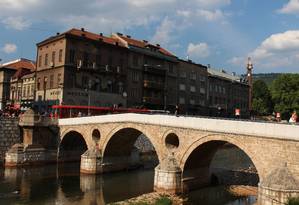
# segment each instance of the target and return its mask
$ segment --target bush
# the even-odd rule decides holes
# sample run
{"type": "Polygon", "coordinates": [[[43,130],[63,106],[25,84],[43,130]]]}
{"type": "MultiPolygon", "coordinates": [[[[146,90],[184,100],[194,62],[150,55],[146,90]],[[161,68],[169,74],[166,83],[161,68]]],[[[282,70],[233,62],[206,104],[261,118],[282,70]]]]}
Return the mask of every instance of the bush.
{"type": "Polygon", "coordinates": [[[287,205],[299,205],[299,198],[290,198],[288,201],[287,205]]]}
{"type": "Polygon", "coordinates": [[[172,201],[168,198],[164,196],[156,200],[155,205],[172,205],[172,201]]]}

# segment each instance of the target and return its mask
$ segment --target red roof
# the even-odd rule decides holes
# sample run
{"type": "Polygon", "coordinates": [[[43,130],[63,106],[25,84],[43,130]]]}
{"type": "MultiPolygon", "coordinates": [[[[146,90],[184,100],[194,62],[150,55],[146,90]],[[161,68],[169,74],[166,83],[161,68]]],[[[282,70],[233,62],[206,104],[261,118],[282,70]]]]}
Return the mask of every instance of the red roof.
{"type": "Polygon", "coordinates": [[[30,60],[21,58],[22,59],[20,59],[6,63],[1,66],[3,67],[17,70],[21,68],[27,69],[31,71],[34,71],[35,69],[35,62],[34,62],[30,60]]]}
{"type": "Polygon", "coordinates": [[[31,73],[32,71],[30,69],[24,68],[18,68],[17,70],[12,77],[12,79],[18,79],[22,77],[27,74],[31,73]]]}
{"type": "Polygon", "coordinates": [[[123,35],[119,35],[117,36],[121,38],[125,41],[130,45],[137,47],[144,48],[148,47],[149,46],[156,47],[161,53],[165,55],[172,56],[174,57],[174,55],[165,49],[161,47],[159,46],[161,45],[155,45],[151,44],[146,41],[136,40],[138,39],[133,39],[130,37],[128,37],[123,35]]]}
{"type": "Polygon", "coordinates": [[[106,43],[116,45],[114,44],[119,43],[118,45],[122,46],[118,40],[110,37],[106,37],[106,36],[89,32],[85,30],[83,31],[79,29],[74,28],[70,30],[65,33],[77,36],[85,36],[85,38],[87,38],[91,40],[94,40],[99,41],[99,39],[101,39],[106,43]]]}

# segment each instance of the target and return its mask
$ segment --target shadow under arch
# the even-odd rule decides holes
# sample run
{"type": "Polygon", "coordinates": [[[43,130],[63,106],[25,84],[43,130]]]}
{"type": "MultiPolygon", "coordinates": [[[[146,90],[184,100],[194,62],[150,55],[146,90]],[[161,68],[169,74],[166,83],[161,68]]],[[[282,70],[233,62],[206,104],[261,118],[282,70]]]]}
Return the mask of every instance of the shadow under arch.
{"type": "Polygon", "coordinates": [[[58,161],[61,162],[76,162],[80,161],[81,157],[81,156],[88,148],[87,144],[83,136],[79,132],[75,131],[68,131],[63,137],[59,145],[58,150],[58,161]]]}
{"type": "Polygon", "coordinates": [[[145,133],[136,128],[130,127],[123,127],[118,129],[109,136],[106,140],[103,145],[103,165],[104,163],[103,172],[110,171],[119,171],[124,169],[128,169],[140,166],[144,165],[143,164],[140,151],[142,151],[142,146],[137,149],[136,140],[141,137],[148,142],[152,148],[153,146],[153,153],[151,153],[155,158],[156,163],[155,165],[159,163],[159,158],[155,144],[152,138],[145,133]]]}
{"type": "MultiPolygon", "coordinates": [[[[235,143],[238,142],[225,137],[216,137],[208,136],[207,139],[202,139],[200,140],[187,151],[181,162],[183,166],[183,188],[185,193],[191,190],[204,187],[213,184],[215,185],[223,182],[220,182],[218,176],[215,175],[215,170],[211,169],[211,164],[216,152],[226,147],[232,147],[241,151],[250,161],[253,166],[253,170],[256,170],[256,174],[257,179],[255,183],[257,184],[261,177],[259,174],[257,158],[256,160],[243,146],[241,143],[235,143]]],[[[234,177],[235,173],[231,175],[234,177]]]]}

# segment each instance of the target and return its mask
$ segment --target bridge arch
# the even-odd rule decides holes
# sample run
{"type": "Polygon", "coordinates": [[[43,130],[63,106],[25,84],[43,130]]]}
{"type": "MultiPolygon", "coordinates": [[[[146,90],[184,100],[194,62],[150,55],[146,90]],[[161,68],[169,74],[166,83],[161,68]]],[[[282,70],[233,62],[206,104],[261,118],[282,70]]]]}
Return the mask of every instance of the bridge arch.
{"type": "Polygon", "coordinates": [[[88,148],[88,146],[83,135],[79,132],[74,130],[68,130],[70,131],[64,133],[59,144],[58,151],[58,157],[59,161],[80,161],[81,157],[81,156],[88,148]]]}
{"type": "Polygon", "coordinates": [[[159,133],[152,131],[136,124],[127,124],[125,125],[120,125],[116,127],[101,141],[100,147],[102,150],[103,155],[103,159],[104,163],[107,158],[107,156],[114,156],[119,155],[128,156],[132,149],[136,140],[142,134],[146,136],[146,137],[150,142],[154,148],[157,155],[159,161],[162,161],[161,160],[163,156],[163,146],[161,143],[161,138],[163,138],[159,136],[158,137],[159,133]]]}
{"type": "Polygon", "coordinates": [[[238,148],[245,153],[255,167],[256,168],[259,181],[261,181],[264,175],[263,172],[262,160],[256,154],[252,149],[236,138],[238,136],[234,136],[222,134],[211,134],[203,137],[193,143],[188,147],[182,156],[180,162],[180,166],[183,171],[183,180],[194,179],[196,175],[201,178],[195,183],[190,184],[186,183],[189,189],[197,188],[194,184],[200,184],[200,186],[204,186],[210,183],[210,165],[213,158],[218,149],[224,145],[228,143],[238,148]]]}

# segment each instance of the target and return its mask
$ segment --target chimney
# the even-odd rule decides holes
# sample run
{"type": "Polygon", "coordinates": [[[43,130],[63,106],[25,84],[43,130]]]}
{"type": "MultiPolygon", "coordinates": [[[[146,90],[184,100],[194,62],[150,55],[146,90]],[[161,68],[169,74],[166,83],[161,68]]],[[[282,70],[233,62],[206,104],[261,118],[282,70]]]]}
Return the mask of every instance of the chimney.
{"type": "Polygon", "coordinates": [[[148,43],[148,41],[147,40],[143,40],[144,43],[148,43]]]}
{"type": "Polygon", "coordinates": [[[59,33],[58,31],[56,34],[57,36],[61,34],[59,33]]]}
{"type": "Polygon", "coordinates": [[[100,33],[100,36],[103,36],[103,33],[100,33]]]}
{"type": "Polygon", "coordinates": [[[160,44],[156,44],[157,47],[160,47],[160,44]]]}
{"type": "Polygon", "coordinates": [[[81,31],[84,32],[86,30],[83,28],[81,28],[81,31]]]}
{"type": "Polygon", "coordinates": [[[129,35],[127,35],[127,38],[131,38],[131,36],[129,35]]]}
{"type": "Polygon", "coordinates": [[[122,36],[123,36],[123,34],[118,32],[117,35],[122,36]]]}

